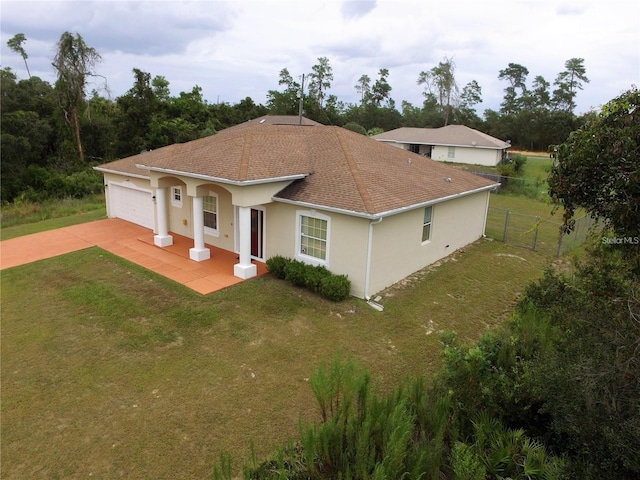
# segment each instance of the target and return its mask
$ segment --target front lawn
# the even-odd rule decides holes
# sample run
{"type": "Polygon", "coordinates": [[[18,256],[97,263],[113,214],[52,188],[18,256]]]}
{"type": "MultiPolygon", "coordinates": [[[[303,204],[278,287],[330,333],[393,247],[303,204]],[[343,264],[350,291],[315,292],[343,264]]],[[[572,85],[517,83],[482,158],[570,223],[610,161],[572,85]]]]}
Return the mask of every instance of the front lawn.
{"type": "Polygon", "coordinates": [[[248,457],[251,440],[260,459],[297,433],[299,416],[310,421],[319,418],[308,381],[312,369],[341,351],[369,370],[382,389],[389,389],[406,375],[431,375],[440,365],[439,331],[454,329],[464,341],[477,341],[485,330],[504,320],[527,282],[539,276],[550,260],[540,254],[483,239],[382,293],[383,313],[356,299],[334,304],[269,276],[251,280],[206,297],[96,248],[2,271],[2,392],[2,478],[157,478],[178,479],[209,478],[221,452],[228,450],[237,461],[248,457]]]}

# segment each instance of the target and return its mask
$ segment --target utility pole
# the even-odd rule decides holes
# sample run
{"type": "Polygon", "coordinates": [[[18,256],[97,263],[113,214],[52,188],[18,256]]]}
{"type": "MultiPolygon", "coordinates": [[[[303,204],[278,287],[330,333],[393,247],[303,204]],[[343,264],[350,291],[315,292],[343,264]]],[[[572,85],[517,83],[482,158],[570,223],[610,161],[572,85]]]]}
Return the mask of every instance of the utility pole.
{"type": "Polygon", "coordinates": [[[305,76],[306,75],[302,74],[302,78],[301,85],[298,95],[299,101],[299,111],[298,115],[299,119],[299,125],[303,124],[302,123],[303,103],[304,93],[304,80],[305,76]]]}

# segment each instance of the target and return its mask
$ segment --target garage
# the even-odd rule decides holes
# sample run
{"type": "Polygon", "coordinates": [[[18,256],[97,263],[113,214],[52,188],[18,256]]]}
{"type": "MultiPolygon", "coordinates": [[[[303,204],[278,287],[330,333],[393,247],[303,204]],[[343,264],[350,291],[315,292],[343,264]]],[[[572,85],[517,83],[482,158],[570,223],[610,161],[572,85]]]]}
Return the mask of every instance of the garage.
{"type": "Polygon", "coordinates": [[[126,186],[121,184],[109,183],[109,201],[110,207],[109,216],[119,218],[153,230],[154,228],[154,216],[152,192],[135,186],[136,185],[126,186]]]}

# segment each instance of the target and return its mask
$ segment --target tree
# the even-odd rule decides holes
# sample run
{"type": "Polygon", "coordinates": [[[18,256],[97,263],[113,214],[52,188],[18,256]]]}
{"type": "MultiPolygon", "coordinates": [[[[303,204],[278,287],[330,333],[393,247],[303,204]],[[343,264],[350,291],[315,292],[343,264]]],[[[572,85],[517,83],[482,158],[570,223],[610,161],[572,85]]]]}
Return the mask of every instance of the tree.
{"type": "Polygon", "coordinates": [[[539,75],[534,78],[533,84],[533,89],[530,93],[531,101],[531,105],[533,108],[548,109],[551,103],[551,98],[549,92],[550,84],[541,76],[539,75]]]}
{"type": "Polygon", "coordinates": [[[312,72],[309,76],[309,95],[315,98],[321,108],[323,107],[326,93],[331,86],[331,82],[333,78],[332,68],[329,64],[329,60],[325,57],[320,57],[318,60],[318,64],[312,67],[312,72]]]}
{"type": "Polygon", "coordinates": [[[458,123],[474,128],[480,126],[481,120],[478,116],[475,110],[475,105],[482,102],[482,89],[475,79],[473,80],[466,85],[465,85],[459,98],[459,104],[456,113],[458,123]]]}
{"type": "Polygon", "coordinates": [[[299,95],[301,95],[301,84],[296,83],[286,67],[280,71],[280,78],[278,84],[286,87],[284,91],[280,92],[276,90],[269,90],[267,94],[267,106],[272,114],[281,115],[292,115],[298,113],[299,105],[299,95]]]}
{"type": "Polygon", "coordinates": [[[19,33],[7,41],[7,44],[11,50],[21,55],[24,61],[25,65],[29,78],[31,78],[31,76],[27,62],[28,55],[22,45],[26,41],[26,37],[23,33],[19,33]]]}
{"type": "Polygon", "coordinates": [[[557,108],[566,110],[571,112],[576,108],[575,99],[578,90],[583,90],[582,82],[589,83],[589,79],[586,76],[586,70],[584,66],[584,59],[580,58],[572,58],[565,62],[565,71],[559,73],[554,83],[558,88],[553,93],[554,97],[553,100],[557,108]]]}
{"type": "Polygon", "coordinates": [[[389,84],[387,78],[389,75],[389,70],[385,68],[379,69],[379,77],[372,86],[371,91],[370,98],[372,103],[376,106],[380,107],[382,103],[385,99],[388,103],[390,100],[390,92],[392,88],[389,84]]]}
{"type": "Polygon", "coordinates": [[[59,75],[55,87],[60,105],[64,112],[65,118],[72,126],[74,130],[77,150],[80,162],[84,162],[84,154],[81,141],[79,117],[79,111],[86,95],[87,77],[95,75],[93,69],[96,63],[101,61],[101,57],[95,49],[87,45],[80,34],[73,35],[66,31],[61,37],[57,45],[57,52],[54,58],[53,65],[59,75]]]}
{"type": "Polygon", "coordinates": [[[438,65],[427,72],[424,71],[420,73],[417,81],[418,85],[425,85],[425,97],[430,94],[435,96],[440,107],[444,120],[444,125],[447,125],[454,106],[458,100],[459,88],[455,79],[455,64],[452,59],[446,57],[438,65]]]}
{"type": "Polygon", "coordinates": [[[501,111],[506,114],[517,113],[522,107],[522,98],[527,94],[526,79],[529,73],[528,69],[521,65],[513,63],[509,63],[507,68],[499,71],[498,79],[509,81],[509,86],[505,88],[505,94],[504,99],[501,105],[501,111]],[[518,90],[520,90],[520,96],[518,96],[518,90]]]}
{"type": "Polygon", "coordinates": [[[360,95],[361,99],[361,105],[364,105],[369,98],[371,91],[371,80],[368,75],[364,74],[359,78],[358,82],[354,87],[360,95]]]}
{"type": "Polygon", "coordinates": [[[564,224],[567,231],[572,229],[572,218],[577,208],[583,208],[595,218],[602,219],[615,235],[626,238],[640,237],[640,92],[634,87],[604,106],[598,116],[570,135],[568,140],[559,147],[558,158],[549,178],[550,194],[560,208],[564,209],[564,224]]]}
{"type": "Polygon", "coordinates": [[[575,100],[578,90],[582,90],[582,82],[589,83],[589,80],[586,75],[586,71],[583,58],[571,58],[565,62],[564,67],[567,69],[563,72],[560,72],[553,83],[559,87],[553,91],[553,103],[557,108],[571,112],[576,108],[575,100]]]}

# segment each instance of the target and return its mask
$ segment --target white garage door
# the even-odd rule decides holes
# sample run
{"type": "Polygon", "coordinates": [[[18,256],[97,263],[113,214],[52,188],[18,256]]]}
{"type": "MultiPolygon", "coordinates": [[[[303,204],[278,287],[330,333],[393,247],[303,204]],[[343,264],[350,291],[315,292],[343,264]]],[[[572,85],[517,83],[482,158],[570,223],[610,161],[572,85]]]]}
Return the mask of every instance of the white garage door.
{"type": "Polygon", "coordinates": [[[154,229],[154,219],[152,195],[151,191],[135,189],[111,183],[109,184],[110,212],[111,216],[123,219],[150,229],[154,229]]]}

